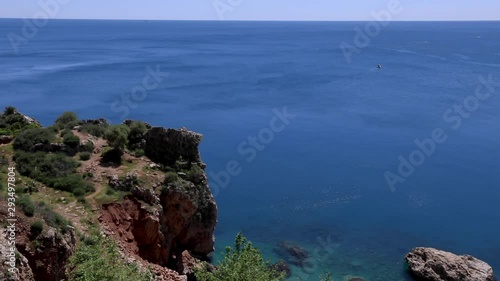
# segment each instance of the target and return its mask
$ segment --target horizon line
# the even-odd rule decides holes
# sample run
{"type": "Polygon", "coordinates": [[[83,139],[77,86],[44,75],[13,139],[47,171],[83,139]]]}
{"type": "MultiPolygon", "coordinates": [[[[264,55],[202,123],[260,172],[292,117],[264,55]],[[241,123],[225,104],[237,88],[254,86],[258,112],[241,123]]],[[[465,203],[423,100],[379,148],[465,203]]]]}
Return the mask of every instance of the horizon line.
{"type": "MultiPolygon", "coordinates": [[[[199,21],[208,22],[369,22],[377,20],[372,20],[350,19],[346,20],[342,19],[338,20],[318,20],[314,19],[310,20],[301,20],[297,19],[291,20],[284,20],[262,19],[234,19],[230,20],[212,19],[137,19],[115,18],[49,18],[49,20],[70,20],[93,21],[186,21],[201,22],[199,21]]],[[[406,20],[391,20],[388,22],[499,22],[500,19],[408,19],[406,20]]],[[[24,17],[0,17],[0,20],[10,19],[12,20],[16,19],[23,20],[32,20],[36,18],[24,17]]]]}

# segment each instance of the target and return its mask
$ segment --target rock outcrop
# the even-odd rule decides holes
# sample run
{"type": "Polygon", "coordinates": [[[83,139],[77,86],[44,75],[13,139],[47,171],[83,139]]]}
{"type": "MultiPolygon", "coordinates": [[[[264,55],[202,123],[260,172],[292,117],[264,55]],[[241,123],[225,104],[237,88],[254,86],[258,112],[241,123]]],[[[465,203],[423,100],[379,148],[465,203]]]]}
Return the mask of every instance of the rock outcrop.
{"type": "Polygon", "coordinates": [[[420,247],[412,250],[405,258],[408,264],[410,270],[413,275],[424,280],[435,281],[494,281],[493,270],[488,264],[476,258],[469,255],[459,255],[431,248],[426,248],[420,247]]]}
{"type": "Polygon", "coordinates": [[[1,135],[0,138],[0,145],[3,144],[8,144],[12,142],[14,138],[13,136],[1,135]]]}
{"type": "Polygon", "coordinates": [[[145,155],[155,162],[167,166],[173,166],[178,160],[183,159],[184,161],[201,163],[198,146],[202,139],[202,135],[183,128],[179,130],[173,129],[167,129],[159,127],[154,127],[147,132],[145,136],[146,143],[145,148],[145,155]]]}
{"type": "MultiPolygon", "coordinates": [[[[145,152],[148,157],[155,162],[169,168],[170,178],[166,179],[160,191],[157,192],[147,187],[137,186],[132,187],[132,195],[127,196],[123,202],[106,204],[102,206],[102,213],[99,219],[107,234],[113,235],[122,247],[128,249],[130,255],[135,255],[151,263],[170,268],[177,271],[180,275],[192,280],[193,276],[193,268],[197,263],[198,259],[208,260],[210,255],[214,250],[214,232],[217,221],[217,206],[208,186],[208,180],[204,171],[205,164],[201,162],[198,146],[203,136],[183,129],[179,130],[158,128],[153,128],[145,135],[146,143],[145,152]]],[[[116,177],[110,179],[110,186],[112,181],[119,182],[116,177]]]]}
{"type": "Polygon", "coordinates": [[[45,231],[36,238],[39,244],[35,247],[26,241],[20,240],[19,247],[20,252],[26,257],[33,272],[35,281],[56,280],[63,280],[66,276],[66,265],[70,256],[74,253],[76,246],[76,242],[74,230],[75,229],[69,228],[67,232],[63,234],[57,230],[49,226],[47,231],[45,231]]]}
{"type": "MultiPolygon", "coordinates": [[[[36,237],[30,237],[29,219],[20,213],[17,213],[18,220],[15,226],[15,255],[16,263],[15,267],[20,270],[18,274],[12,275],[7,272],[10,265],[4,263],[7,256],[10,252],[10,246],[6,240],[6,232],[4,228],[0,226],[0,269],[2,269],[0,275],[0,280],[32,281],[63,280],[66,278],[66,267],[69,257],[74,253],[76,245],[75,232],[70,225],[65,233],[50,227],[46,227],[46,229],[36,237]]],[[[5,217],[6,212],[2,209],[0,212],[0,217],[5,217]]]]}

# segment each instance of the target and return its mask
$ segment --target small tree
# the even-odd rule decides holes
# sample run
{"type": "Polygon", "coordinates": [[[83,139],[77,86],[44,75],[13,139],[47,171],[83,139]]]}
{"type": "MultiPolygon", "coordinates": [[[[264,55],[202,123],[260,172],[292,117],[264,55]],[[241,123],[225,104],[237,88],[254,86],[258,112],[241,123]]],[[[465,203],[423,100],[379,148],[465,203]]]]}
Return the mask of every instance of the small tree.
{"type": "Polygon", "coordinates": [[[47,129],[37,128],[35,129],[28,129],[19,134],[14,140],[13,145],[14,149],[19,150],[30,151],[34,151],[35,145],[40,144],[44,145],[49,144],[55,137],[52,131],[47,129]]]}
{"type": "Polygon", "coordinates": [[[11,106],[7,106],[5,109],[4,114],[4,116],[6,116],[14,114],[17,112],[16,108],[15,108],[11,106]]]}
{"type": "Polygon", "coordinates": [[[34,222],[33,222],[30,227],[30,233],[32,238],[36,238],[37,236],[43,232],[44,226],[43,222],[39,220],[38,220],[34,222]]]}
{"type": "Polygon", "coordinates": [[[128,136],[130,132],[130,128],[128,126],[124,125],[118,125],[116,126],[112,126],[107,130],[105,134],[105,138],[108,142],[109,145],[114,148],[119,150],[123,150],[126,146],[128,142],[128,136]]]}
{"type": "Polygon", "coordinates": [[[235,237],[234,249],[228,246],[226,249],[225,257],[214,273],[209,272],[206,267],[196,272],[196,279],[202,281],[232,281],[236,280],[241,281],[277,281],[284,280],[285,274],[278,272],[271,268],[270,263],[264,261],[258,249],[257,249],[240,233],[235,237]]]}
{"type": "Polygon", "coordinates": [[[78,124],[78,117],[76,113],[72,112],[65,112],[59,116],[56,120],[55,122],[55,126],[60,129],[61,129],[65,128],[70,129],[78,124]]]}
{"type": "Polygon", "coordinates": [[[64,135],[63,139],[63,143],[72,149],[76,149],[80,143],[80,141],[79,137],[75,135],[70,131],[70,132],[64,135]]]}
{"type": "Polygon", "coordinates": [[[128,136],[128,141],[129,145],[133,145],[139,143],[140,143],[143,138],[144,135],[148,130],[144,122],[139,121],[135,121],[131,123],[130,128],[130,132],[128,136]]]}
{"type": "Polygon", "coordinates": [[[135,264],[126,264],[121,257],[116,243],[111,238],[104,238],[99,235],[94,235],[88,238],[85,238],[76,250],[75,254],[69,259],[69,273],[68,280],[73,281],[100,281],[104,280],[121,281],[148,281],[152,279],[149,271],[140,270],[135,264]]]}

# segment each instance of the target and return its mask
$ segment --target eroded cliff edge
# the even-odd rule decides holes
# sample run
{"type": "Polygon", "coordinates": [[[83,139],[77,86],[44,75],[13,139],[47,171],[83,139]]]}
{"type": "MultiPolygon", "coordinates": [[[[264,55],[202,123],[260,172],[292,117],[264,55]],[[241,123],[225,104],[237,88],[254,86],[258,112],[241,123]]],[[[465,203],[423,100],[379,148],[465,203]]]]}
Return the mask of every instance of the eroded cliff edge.
{"type": "Polygon", "coordinates": [[[106,204],[102,206],[103,212],[99,219],[106,231],[112,234],[124,245],[136,254],[149,261],[164,266],[174,268],[179,257],[186,251],[200,259],[208,259],[208,255],[214,251],[214,232],[217,221],[217,205],[208,186],[208,181],[204,171],[205,165],[201,160],[198,150],[198,146],[202,139],[201,135],[184,129],[176,130],[156,127],[149,130],[144,137],[145,155],[159,165],[165,171],[165,177],[159,189],[149,189],[135,185],[132,190],[133,195],[127,196],[123,202],[106,204]]]}
{"type": "Polygon", "coordinates": [[[131,254],[136,255],[150,262],[180,271],[178,264],[184,251],[197,258],[206,260],[214,250],[214,232],[217,221],[217,206],[208,184],[208,180],[204,171],[206,165],[202,162],[198,150],[198,146],[202,139],[202,135],[183,129],[178,130],[155,127],[149,130],[144,137],[145,156],[155,162],[166,173],[162,184],[158,187],[136,186],[132,187],[132,195],[127,196],[123,202],[104,204],[99,219],[106,233],[113,235],[123,247],[129,250],[131,254]]]}

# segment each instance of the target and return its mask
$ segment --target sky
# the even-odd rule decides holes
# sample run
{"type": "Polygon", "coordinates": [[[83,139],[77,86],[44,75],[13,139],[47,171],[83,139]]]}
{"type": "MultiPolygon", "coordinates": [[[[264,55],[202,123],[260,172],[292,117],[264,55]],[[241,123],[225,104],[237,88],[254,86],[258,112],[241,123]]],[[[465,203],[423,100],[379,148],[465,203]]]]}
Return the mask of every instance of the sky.
{"type": "Polygon", "coordinates": [[[70,19],[138,19],[161,20],[317,20],[321,21],[352,20],[374,20],[374,13],[389,12],[392,20],[500,20],[500,0],[342,0],[196,0],[0,0],[0,18],[32,18],[43,14],[45,10],[51,11],[49,18],[70,19]],[[52,10],[45,8],[43,3],[51,4],[52,10]]]}

